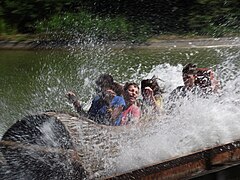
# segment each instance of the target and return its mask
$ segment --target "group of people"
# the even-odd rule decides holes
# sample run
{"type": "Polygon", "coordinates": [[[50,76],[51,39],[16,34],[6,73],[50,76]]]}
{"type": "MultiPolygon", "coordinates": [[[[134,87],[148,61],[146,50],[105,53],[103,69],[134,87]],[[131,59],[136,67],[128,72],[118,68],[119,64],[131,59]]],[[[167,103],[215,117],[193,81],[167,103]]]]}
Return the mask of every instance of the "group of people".
{"type": "MultiPolygon", "coordinates": [[[[76,110],[79,114],[88,118],[100,124],[110,125],[115,126],[119,126],[131,124],[135,124],[139,122],[141,116],[145,114],[152,113],[159,114],[163,113],[163,97],[162,95],[164,91],[160,87],[155,76],[150,79],[142,79],[140,89],[138,84],[134,82],[128,82],[123,86],[116,82],[114,80],[112,76],[108,74],[103,74],[96,80],[96,84],[98,88],[97,94],[92,101],[92,104],[87,112],[84,111],[79,100],[78,100],[73,92],[69,92],[66,94],[68,99],[73,105],[76,110]],[[143,99],[139,99],[141,93],[143,99]]],[[[178,98],[187,96],[188,92],[195,93],[207,94],[216,93],[219,88],[219,84],[214,77],[213,73],[210,69],[206,68],[197,68],[197,66],[193,64],[188,64],[182,69],[182,74],[184,86],[180,86],[173,90],[169,97],[169,101],[174,101],[178,98]]]]}

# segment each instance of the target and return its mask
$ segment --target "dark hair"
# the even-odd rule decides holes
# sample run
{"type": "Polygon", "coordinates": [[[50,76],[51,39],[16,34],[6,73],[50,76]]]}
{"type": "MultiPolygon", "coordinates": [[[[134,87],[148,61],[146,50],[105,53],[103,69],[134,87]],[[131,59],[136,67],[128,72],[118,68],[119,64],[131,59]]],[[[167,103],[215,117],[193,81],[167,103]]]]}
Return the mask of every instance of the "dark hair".
{"type": "Polygon", "coordinates": [[[98,78],[95,82],[97,86],[101,87],[105,87],[110,86],[112,85],[114,81],[112,76],[108,74],[103,74],[98,77],[98,78]]]}
{"type": "Polygon", "coordinates": [[[149,79],[145,79],[141,81],[141,93],[144,94],[144,91],[145,87],[150,87],[153,91],[154,95],[163,93],[164,92],[163,89],[161,89],[157,82],[157,79],[153,77],[154,78],[149,79]]]}
{"type": "Polygon", "coordinates": [[[185,65],[182,71],[183,76],[185,74],[194,74],[196,72],[196,68],[197,68],[196,64],[188,63],[189,64],[185,65]]]}
{"type": "Polygon", "coordinates": [[[123,95],[123,86],[121,84],[114,82],[113,83],[110,88],[116,93],[116,95],[120,96],[123,95]]]}
{"type": "Polygon", "coordinates": [[[126,82],[123,89],[124,91],[124,92],[128,90],[129,86],[133,85],[134,86],[138,88],[139,90],[139,87],[137,83],[133,82],[126,82]]]}

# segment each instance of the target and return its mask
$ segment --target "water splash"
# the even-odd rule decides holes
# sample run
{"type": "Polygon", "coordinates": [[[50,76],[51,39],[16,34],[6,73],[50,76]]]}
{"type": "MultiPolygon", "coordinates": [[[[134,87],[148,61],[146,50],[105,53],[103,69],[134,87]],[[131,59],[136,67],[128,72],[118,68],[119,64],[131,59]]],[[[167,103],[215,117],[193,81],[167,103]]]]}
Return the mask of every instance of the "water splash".
{"type": "MultiPolygon", "coordinates": [[[[146,136],[142,136],[142,132],[132,141],[126,144],[122,143],[122,152],[116,161],[120,171],[128,171],[132,169],[135,169],[159,162],[189,154],[200,150],[231,142],[235,140],[239,139],[240,123],[240,105],[239,101],[240,97],[239,88],[240,79],[239,66],[239,54],[234,54],[228,53],[221,56],[227,59],[225,59],[218,65],[216,71],[221,81],[222,88],[219,95],[213,95],[206,98],[201,98],[193,96],[188,99],[181,100],[174,110],[174,114],[164,114],[160,116],[154,116],[154,123],[148,128],[143,130],[144,134],[149,134],[146,136]]],[[[172,89],[178,85],[182,85],[181,73],[182,65],[172,66],[168,64],[162,64],[153,68],[150,73],[146,74],[146,77],[150,78],[154,75],[163,79],[165,83],[166,93],[164,96],[167,99],[172,89]]]]}
{"type": "MultiPolygon", "coordinates": [[[[177,115],[173,116],[169,115],[153,116],[149,120],[149,125],[141,128],[138,127],[129,129],[134,135],[130,135],[124,139],[117,139],[111,143],[119,142],[120,151],[118,157],[105,158],[101,158],[104,163],[104,170],[100,170],[92,177],[123,172],[166,160],[167,159],[181,156],[205,148],[229,142],[239,138],[238,134],[240,127],[238,126],[240,117],[239,110],[240,103],[239,92],[240,77],[239,70],[239,53],[231,49],[226,50],[220,49],[216,49],[219,59],[219,63],[214,67],[221,81],[222,88],[221,92],[221,96],[212,96],[207,99],[195,98],[194,97],[190,100],[184,100],[176,110],[177,115]]],[[[72,111],[64,96],[69,89],[77,92],[86,109],[87,109],[94,94],[94,80],[102,73],[111,72],[117,80],[122,83],[129,80],[139,82],[143,78],[149,78],[154,75],[164,80],[159,82],[161,86],[165,87],[164,99],[167,99],[170,92],[178,85],[182,85],[181,72],[184,62],[180,61],[176,64],[170,63],[159,63],[156,61],[148,67],[141,59],[141,55],[131,58],[122,50],[116,51],[100,43],[96,45],[87,42],[87,46],[77,49],[70,49],[71,53],[59,60],[53,60],[49,62],[40,62],[41,66],[33,77],[34,83],[27,86],[31,90],[29,94],[22,93],[18,95],[23,97],[19,101],[19,114],[14,115],[16,109],[7,109],[12,106],[7,99],[1,99],[1,107],[15,117],[14,122],[27,114],[53,109],[72,111]],[[135,63],[137,59],[140,63],[135,63]]],[[[51,128],[52,127],[47,125],[41,130],[45,135],[41,138],[51,144],[55,143],[51,128]]],[[[95,154],[102,157],[102,155],[98,145],[92,144],[95,154]]],[[[194,53],[189,53],[184,55],[188,61],[195,60],[193,57],[194,53]]],[[[104,139],[99,145],[105,145],[104,139]]],[[[49,60],[52,56],[48,56],[45,60],[49,60]]],[[[1,127],[2,133],[6,127],[1,127]]]]}

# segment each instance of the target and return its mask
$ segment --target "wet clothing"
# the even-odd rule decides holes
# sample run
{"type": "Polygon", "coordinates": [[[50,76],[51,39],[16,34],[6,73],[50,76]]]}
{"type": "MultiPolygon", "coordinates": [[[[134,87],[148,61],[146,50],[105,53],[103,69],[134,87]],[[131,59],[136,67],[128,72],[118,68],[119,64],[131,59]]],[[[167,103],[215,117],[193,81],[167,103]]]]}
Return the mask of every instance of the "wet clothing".
{"type": "Polygon", "coordinates": [[[139,101],[142,113],[145,114],[150,113],[154,113],[158,112],[157,113],[163,110],[163,98],[161,94],[158,94],[154,96],[156,102],[155,102],[152,100],[140,99],[139,101]]]}
{"type": "Polygon", "coordinates": [[[205,97],[207,94],[203,89],[198,86],[195,86],[191,88],[190,89],[185,86],[179,86],[171,92],[169,98],[170,101],[176,101],[180,99],[181,98],[188,97],[186,96],[194,95],[200,97],[205,97]]]}
{"type": "Polygon", "coordinates": [[[162,95],[155,95],[156,105],[158,108],[162,109],[163,107],[163,99],[162,95]]]}
{"type": "Polygon", "coordinates": [[[140,108],[134,104],[132,105],[131,105],[125,109],[124,110],[119,117],[115,122],[115,126],[117,126],[126,125],[134,122],[134,119],[139,119],[141,115],[140,108]]]}
{"type": "Polygon", "coordinates": [[[185,86],[178,86],[177,88],[173,90],[170,94],[167,103],[166,101],[166,106],[165,108],[168,113],[172,111],[177,105],[177,104],[181,105],[181,100],[185,99],[186,98],[191,98],[191,96],[198,97],[198,98],[202,97],[206,97],[206,95],[202,89],[198,86],[195,86],[191,88],[190,89],[185,86]]]}
{"type": "Polygon", "coordinates": [[[113,109],[120,106],[124,107],[126,106],[124,98],[121,96],[115,96],[112,100],[110,104],[104,100],[101,96],[96,96],[92,102],[91,106],[88,112],[88,117],[93,120],[97,122],[98,123],[102,124],[111,125],[110,121],[109,123],[110,115],[108,112],[109,107],[110,108],[114,108],[113,109]]]}

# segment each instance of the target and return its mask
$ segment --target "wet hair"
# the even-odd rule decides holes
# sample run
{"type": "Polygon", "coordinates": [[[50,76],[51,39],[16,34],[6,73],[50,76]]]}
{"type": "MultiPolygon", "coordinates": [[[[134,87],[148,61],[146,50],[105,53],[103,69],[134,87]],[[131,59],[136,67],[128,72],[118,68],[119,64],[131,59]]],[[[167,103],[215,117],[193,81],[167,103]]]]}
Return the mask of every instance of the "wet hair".
{"type": "Polygon", "coordinates": [[[188,63],[189,64],[185,65],[182,71],[183,76],[185,74],[194,74],[196,72],[196,68],[197,68],[196,64],[188,63]]]}
{"type": "Polygon", "coordinates": [[[123,89],[125,93],[128,89],[129,87],[129,86],[133,85],[133,86],[138,88],[139,90],[139,85],[137,83],[133,82],[126,82],[123,89]]]}
{"type": "Polygon", "coordinates": [[[118,83],[114,82],[113,83],[110,88],[115,92],[117,96],[119,96],[123,95],[123,86],[118,83]]]}
{"type": "Polygon", "coordinates": [[[157,79],[158,78],[154,78],[154,77],[150,79],[145,79],[141,81],[141,93],[144,94],[145,87],[150,87],[153,91],[154,95],[159,94],[160,94],[164,93],[163,88],[162,90],[158,84],[157,79]]]}
{"type": "Polygon", "coordinates": [[[95,82],[97,86],[102,87],[110,87],[114,82],[113,77],[111,75],[107,74],[102,74],[102,76],[101,74],[95,82]]]}

